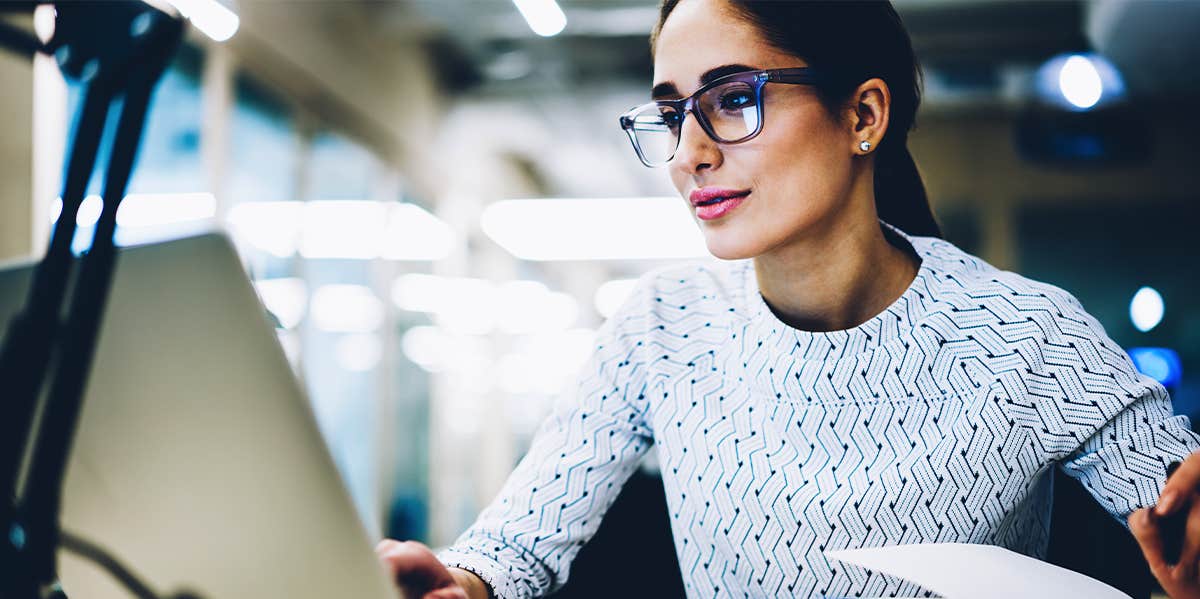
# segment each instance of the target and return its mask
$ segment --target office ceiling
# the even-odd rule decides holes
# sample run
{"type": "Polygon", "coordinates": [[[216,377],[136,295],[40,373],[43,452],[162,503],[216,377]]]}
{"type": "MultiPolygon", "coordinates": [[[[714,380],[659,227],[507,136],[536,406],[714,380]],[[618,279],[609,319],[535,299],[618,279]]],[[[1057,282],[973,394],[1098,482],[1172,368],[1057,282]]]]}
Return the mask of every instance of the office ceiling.
{"type": "MultiPolygon", "coordinates": [[[[1173,0],[895,0],[928,74],[927,97],[933,103],[958,97],[977,98],[1006,93],[1012,73],[1031,70],[1048,57],[1065,52],[1100,49],[1122,68],[1134,90],[1150,94],[1198,90],[1199,76],[1192,57],[1200,56],[1200,2],[1173,0]]],[[[567,28],[558,36],[543,39],[532,32],[510,0],[404,0],[396,3],[361,0],[377,25],[395,36],[422,36],[434,48],[444,82],[450,90],[483,89],[499,94],[598,81],[648,81],[652,67],[646,37],[657,16],[656,0],[558,0],[568,18],[567,28]]]]}

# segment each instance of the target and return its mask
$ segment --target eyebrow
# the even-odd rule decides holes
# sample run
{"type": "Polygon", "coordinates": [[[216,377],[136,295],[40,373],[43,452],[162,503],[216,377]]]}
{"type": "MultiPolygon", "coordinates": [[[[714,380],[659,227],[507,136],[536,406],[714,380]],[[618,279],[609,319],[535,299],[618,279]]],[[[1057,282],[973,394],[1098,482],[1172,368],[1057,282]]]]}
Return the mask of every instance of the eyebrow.
{"type": "MultiPolygon", "coordinates": [[[[700,83],[701,87],[718,78],[735,73],[753,70],[758,70],[754,67],[741,64],[727,64],[710,69],[702,74],[700,78],[700,83]]],[[[674,83],[670,82],[663,82],[654,86],[651,91],[651,99],[658,99],[667,96],[680,95],[674,83]]]]}

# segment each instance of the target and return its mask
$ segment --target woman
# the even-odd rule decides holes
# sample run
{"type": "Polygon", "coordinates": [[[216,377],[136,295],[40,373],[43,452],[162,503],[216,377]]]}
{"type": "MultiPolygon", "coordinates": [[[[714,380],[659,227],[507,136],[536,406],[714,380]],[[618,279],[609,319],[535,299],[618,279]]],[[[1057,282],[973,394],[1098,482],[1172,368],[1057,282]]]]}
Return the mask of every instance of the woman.
{"type": "MultiPolygon", "coordinates": [[[[661,466],[679,561],[688,596],[910,596],[925,591],[903,580],[841,565],[823,556],[830,549],[926,542],[988,542],[1040,557],[1046,552],[1052,466],[1077,478],[1114,517],[1129,521],[1156,576],[1173,597],[1200,597],[1195,571],[1200,535],[1191,529],[1178,566],[1164,564],[1156,521],[1145,508],[1158,502],[1169,462],[1186,458],[1200,446],[1184,416],[1173,416],[1165,389],[1135,371],[1128,358],[1070,293],[998,269],[942,240],[905,142],[920,100],[919,70],[902,23],[889,3],[665,0],[653,38],[655,103],[632,110],[620,119],[644,164],[668,166],[673,183],[692,209],[711,253],[726,263],[663,269],[643,277],[633,298],[605,324],[576,395],[558,404],[500,493],[455,544],[436,556],[419,543],[384,541],[378,551],[412,597],[541,596],[565,584],[571,560],[593,533],[641,456],[654,444],[661,466]]],[[[1200,460],[1192,456],[1173,477],[1159,509],[1188,505],[1200,476],[1200,460]]]]}

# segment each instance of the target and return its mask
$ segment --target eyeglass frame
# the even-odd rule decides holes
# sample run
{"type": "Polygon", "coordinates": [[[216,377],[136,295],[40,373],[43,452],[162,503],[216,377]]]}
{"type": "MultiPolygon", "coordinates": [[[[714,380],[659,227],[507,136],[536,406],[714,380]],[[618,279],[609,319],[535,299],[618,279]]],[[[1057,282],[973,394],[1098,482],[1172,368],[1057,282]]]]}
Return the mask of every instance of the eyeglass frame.
{"type": "Polygon", "coordinates": [[[820,77],[812,67],[793,67],[785,68],[758,70],[748,70],[720,77],[702,86],[688,97],[675,100],[657,100],[634,107],[619,116],[619,124],[629,137],[639,159],[646,167],[654,168],[668,164],[675,156],[682,136],[681,131],[688,112],[692,113],[706,135],[716,143],[727,144],[743,143],[755,137],[762,131],[765,120],[762,89],[766,83],[778,83],[804,85],[811,85],[819,83],[820,77]],[[696,109],[697,99],[706,92],[716,87],[731,82],[740,82],[749,84],[754,91],[756,108],[759,114],[755,130],[747,135],[735,140],[725,140],[718,137],[701,110],[696,109]],[[633,130],[634,116],[653,106],[673,108],[677,112],[683,115],[679,123],[680,134],[676,136],[676,143],[669,156],[661,163],[653,164],[647,160],[633,130]]]}

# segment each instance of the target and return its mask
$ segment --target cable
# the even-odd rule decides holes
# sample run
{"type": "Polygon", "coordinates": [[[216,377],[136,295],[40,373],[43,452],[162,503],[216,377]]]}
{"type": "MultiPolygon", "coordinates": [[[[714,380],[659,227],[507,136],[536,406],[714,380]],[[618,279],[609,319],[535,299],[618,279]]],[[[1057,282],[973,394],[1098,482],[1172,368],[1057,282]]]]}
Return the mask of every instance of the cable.
{"type": "Polygon", "coordinates": [[[102,547],[63,529],[60,533],[60,547],[99,566],[120,583],[138,599],[203,599],[200,595],[190,591],[181,591],[171,595],[161,596],[157,594],[134,573],[109,552],[102,547]]]}

